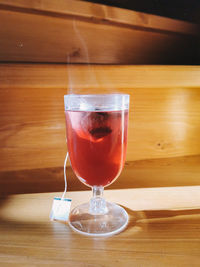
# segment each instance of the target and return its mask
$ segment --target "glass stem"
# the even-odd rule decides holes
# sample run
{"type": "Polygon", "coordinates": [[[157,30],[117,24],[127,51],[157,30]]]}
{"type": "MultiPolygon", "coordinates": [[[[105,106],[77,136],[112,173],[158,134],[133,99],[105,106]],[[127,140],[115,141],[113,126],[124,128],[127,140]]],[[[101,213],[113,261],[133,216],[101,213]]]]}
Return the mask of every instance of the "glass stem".
{"type": "Polygon", "coordinates": [[[93,186],[92,188],[93,196],[90,201],[90,213],[96,215],[106,214],[108,210],[107,208],[105,199],[103,197],[104,187],[100,186],[93,186]]]}

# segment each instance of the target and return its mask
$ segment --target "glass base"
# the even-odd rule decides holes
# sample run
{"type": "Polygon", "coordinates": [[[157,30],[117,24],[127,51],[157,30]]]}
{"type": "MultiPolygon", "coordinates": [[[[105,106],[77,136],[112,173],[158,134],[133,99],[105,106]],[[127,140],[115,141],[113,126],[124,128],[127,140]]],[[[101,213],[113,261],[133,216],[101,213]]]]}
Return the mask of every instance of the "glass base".
{"type": "Polygon", "coordinates": [[[69,220],[69,224],[73,230],[85,235],[92,236],[108,236],[116,234],[122,231],[127,226],[128,222],[128,215],[125,209],[114,203],[106,202],[106,212],[103,214],[94,214],[90,212],[90,203],[81,204],[73,209],[70,213],[69,220]]]}

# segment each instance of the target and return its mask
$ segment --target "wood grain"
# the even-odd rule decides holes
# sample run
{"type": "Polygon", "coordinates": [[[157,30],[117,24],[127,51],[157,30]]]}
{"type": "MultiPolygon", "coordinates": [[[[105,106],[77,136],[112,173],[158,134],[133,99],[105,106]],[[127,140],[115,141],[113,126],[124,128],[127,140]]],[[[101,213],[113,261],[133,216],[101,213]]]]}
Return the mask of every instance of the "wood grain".
{"type": "Polygon", "coordinates": [[[109,92],[110,88],[114,92],[124,89],[147,88],[154,88],[163,90],[166,88],[200,88],[200,66],[192,66],[140,65],[134,66],[136,65],[88,65],[90,64],[80,65],[54,64],[8,64],[0,63],[0,86],[4,89],[18,89],[20,88],[27,89],[31,88],[36,89],[46,88],[47,89],[64,89],[70,93],[81,93],[83,89],[87,94],[92,92],[96,93],[100,90],[109,92]]]}
{"type": "Polygon", "coordinates": [[[127,161],[141,160],[145,159],[174,157],[200,154],[200,141],[199,137],[200,129],[200,67],[162,66],[95,66],[88,69],[87,66],[73,66],[70,72],[76,75],[72,78],[77,77],[73,91],[67,78],[67,67],[63,65],[17,65],[1,64],[0,69],[0,138],[1,152],[0,171],[9,171],[30,169],[62,167],[66,151],[64,110],[63,97],[67,92],[86,93],[109,93],[114,92],[129,93],[131,97],[127,161]],[[87,83],[84,82],[88,76],[92,79],[87,79],[87,83]]]}
{"type": "Polygon", "coordinates": [[[129,64],[168,64],[175,63],[177,64],[198,62],[198,53],[199,49],[197,37],[199,33],[198,26],[193,24],[127,10],[76,1],[57,1],[54,3],[48,0],[36,1],[8,1],[0,0],[0,24],[5,26],[0,28],[0,61],[25,62],[58,62],[62,63],[71,62],[76,63],[129,64]]]}
{"type": "MultiPolygon", "coordinates": [[[[199,249],[200,251],[200,215],[199,206],[200,204],[199,187],[176,187],[174,188],[160,188],[117,190],[106,190],[105,195],[107,200],[119,203],[125,207],[129,215],[129,223],[125,231],[115,236],[108,238],[95,238],[87,237],[74,233],[67,224],[56,222],[50,222],[48,218],[53,198],[56,194],[38,194],[14,195],[7,198],[1,198],[0,223],[0,266],[40,266],[44,265],[53,266],[115,266],[119,267],[124,266],[178,266],[198,266],[200,262],[199,249]]],[[[88,201],[91,195],[89,192],[70,192],[67,197],[72,198],[72,206],[88,201]]]]}
{"type": "MultiPolygon", "coordinates": [[[[108,189],[144,188],[153,187],[161,187],[184,186],[200,185],[200,156],[191,156],[187,157],[183,157],[159,159],[132,161],[127,161],[120,176],[113,184],[109,185],[108,189]]],[[[60,191],[64,190],[63,167],[55,167],[53,168],[46,168],[26,170],[10,171],[0,171],[0,194],[36,193],[60,191]]],[[[80,182],[73,172],[71,167],[67,167],[67,171],[68,191],[89,190],[89,188],[80,182]]]]}
{"type": "Polygon", "coordinates": [[[38,2],[33,0],[25,1],[27,0],[0,0],[0,7],[3,9],[10,9],[18,11],[41,14],[44,15],[44,14],[59,15],[71,16],[84,19],[88,19],[92,22],[97,21],[104,23],[117,24],[135,28],[142,28],[150,30],[154,30],[179,33],[179,34],[194,35],[199,35],[199,29],[198,25],[187,22],[144,13],[140,12],[98,4],[87,2],[82,1],[64,0],[57,1],[43,0],[38,2]]]}

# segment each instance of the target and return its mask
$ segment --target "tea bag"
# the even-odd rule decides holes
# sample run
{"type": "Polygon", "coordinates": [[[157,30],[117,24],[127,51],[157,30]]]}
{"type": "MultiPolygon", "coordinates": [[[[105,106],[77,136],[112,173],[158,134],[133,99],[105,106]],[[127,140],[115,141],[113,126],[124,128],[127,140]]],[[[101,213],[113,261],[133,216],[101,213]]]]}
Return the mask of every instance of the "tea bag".
{"type": "Polygon", "coordinates": [[[71,199],[63,198],[63,199],[59,197],[54,197],[52,208],[50,216],[51,221],[52,220],[56,220],[67,221],[69,216],[71,203],[71,199]]]}
{"type": "Polygon", "coordinates": [[[109,113],[107,112],[87,112],[83,117],[81,121],[81,126],[84,131],[88,134],[95,140],[97,140],[106,136],[112,132],[111,128],[108,122],[109,122],[109,113]]]}
{"type": "Polygon", "coordinates": [[[54,198],[50,215],[50,219],[52,220],[56,220],[67,221],[69,216],[71,204],[72,199],[65,198],[65,195],[67,191],[67,187],[66,170],[66,165],[68,157],[68,153],[67,151],[66,157],[64,163],[64,174],[65,188],[62,197],[54,197],[54,198]]]}

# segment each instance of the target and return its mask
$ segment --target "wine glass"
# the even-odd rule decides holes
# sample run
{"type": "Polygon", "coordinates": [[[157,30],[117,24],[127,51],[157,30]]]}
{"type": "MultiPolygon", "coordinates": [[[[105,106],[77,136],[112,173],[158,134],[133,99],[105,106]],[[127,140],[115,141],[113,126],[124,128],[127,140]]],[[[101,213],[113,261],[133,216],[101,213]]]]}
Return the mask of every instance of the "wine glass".
{"type": "Polygon", "coordinates": [[[74,172],[80,181],[86,185],[92,188],[93,196],[89,202],[80,205],[76,207],[70,212],[69,221],[69,225],[76,231],[85,235],[100,236],[106,236],[118,233],[124,229],[128,222],[128,214],[122,207],[114,203],[107,202],[103,197],[104,188],[114,182],[120,174],[124,165],[127,145],[128,116],[129,110],[129,95],[125,94],[94,94],[82,95],[70,94],[64,96],[66,123],[68,151],[71,165],[74,172]]]}

